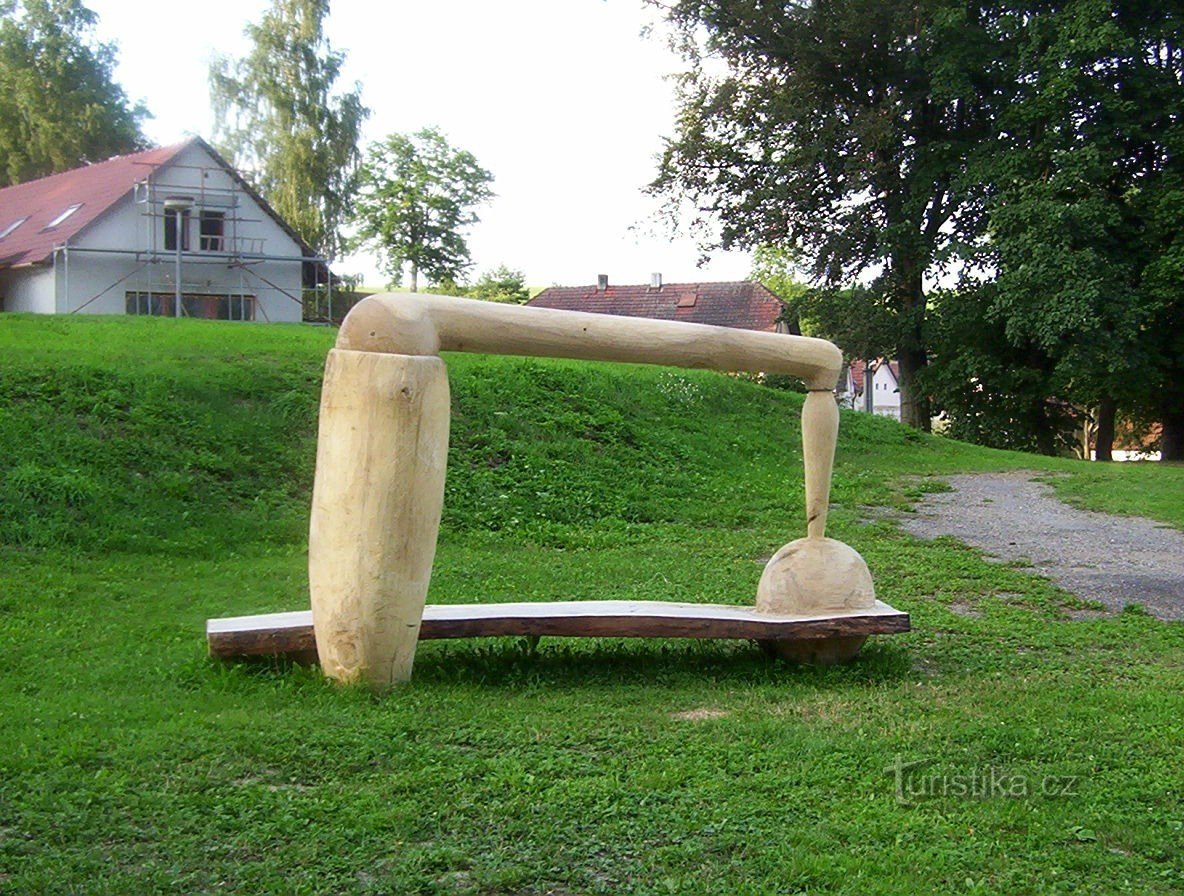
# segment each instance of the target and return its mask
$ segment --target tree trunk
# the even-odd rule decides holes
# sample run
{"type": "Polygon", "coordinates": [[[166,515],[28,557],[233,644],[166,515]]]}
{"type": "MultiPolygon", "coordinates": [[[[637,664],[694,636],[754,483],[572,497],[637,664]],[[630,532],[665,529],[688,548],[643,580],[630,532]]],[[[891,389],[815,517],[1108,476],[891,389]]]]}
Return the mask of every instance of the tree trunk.
{"type": "Polygon", "coordinates": [[[1100,399],[1097,415],[1095,454],[1095,460],[1109,462],[1113,460],[1112,453],[1115,434],[1116,402],[1110,395],[1100,399]]]}
{"type": "Polygon", "coordinates": [[[1049,415],[1047,402],[1043,399],[1037,399],[1032,409],[1033,432],[1036,442],[1037,453],[1048,456],[1057,456],[1057,448],[1056,429],[1049,415]]]}
{"type": "Polygon", "coordinates": [[[1161,459],[1165,461],[1179,461],[1184,460],[1184,411],[1176,411],[1171,413],[1165,412],[1162,419],[1161,454],[1161,459]]]}
{"type": "Polygon", "coordinates": [[[927,356],[923,348],[906,348],[902,346],[899,352],[901,405],[901,419],[903,423],[926,432],[931,431],[931,417],[928,397],[919,390],[917,382],[918,376],[927,366],[927,356]]]}
{"type": "Polygon", "coordinates": [[[926,308],[921,266],[913,258],[905,258],[898,263],[899,276],[896,301],[900,310],[901,328],[898,349],[898,357],[900,368],[901,422],[925,432],[931,431],[931,414],[929,398],[919,387],[918,378],[927,365],[927,355],[923,330],[926,308]]]}
{"type": "Polygon", "coordinates": [[[411,292],[416,293],[418,290],[418,266],[412,261],[411,268],[411,292]]]}

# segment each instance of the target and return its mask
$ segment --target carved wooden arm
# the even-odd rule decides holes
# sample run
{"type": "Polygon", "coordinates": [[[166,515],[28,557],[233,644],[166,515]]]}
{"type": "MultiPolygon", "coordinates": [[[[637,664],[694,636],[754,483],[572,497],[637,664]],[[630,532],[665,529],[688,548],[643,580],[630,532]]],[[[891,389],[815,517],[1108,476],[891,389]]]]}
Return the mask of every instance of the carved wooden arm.
{"type": "MultiPolygon", "coordinates": [[[[450,351],[664,365],[727,371],[778,373],[802,378],[811,392],[833,393],[840,374],[843,356],[835,345],[820,339],[679,322],[499,304],[452,297],[418,294],[381,294],[364,300],[352,310],[341,327],[336,348],[344,350],[423,356],[450,351]]],[[[839,414],[836,403],[823,397],[808,397],[803,413],[803,442],[809,535],[823,536],[839,414]]]]}
{"type": "Polygon", "coordinates": [[[368,298],[355,307],[343,323],[337,342],[338,349],[412,355],[432,355],[452,351],[651,364],[733,371],[781,373],[802,378],[810,389],[834,391],[840,372],[843,357],[835,345],[820,339],[679,322],[492,303],[452,297],[418,294],[383,294],[368,298]]]}

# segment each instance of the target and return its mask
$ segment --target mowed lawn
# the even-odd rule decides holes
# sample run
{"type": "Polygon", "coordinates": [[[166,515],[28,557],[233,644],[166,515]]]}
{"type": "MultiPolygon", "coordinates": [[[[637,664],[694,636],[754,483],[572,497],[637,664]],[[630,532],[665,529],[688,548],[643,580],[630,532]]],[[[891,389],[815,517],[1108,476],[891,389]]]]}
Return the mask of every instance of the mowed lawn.
{"type": "MultiPolygon", "coordinates": [[[[887,420],[843,414],[830,532],[864,553],[882,599],[912,614],[912,633],[872,639],[853,665],[819,670],[773,663],[745,642],[486,639],[422,644],[412,683],[382,696],[326,683],[315,670],[273,662],[221,664],[205,656],[205,618],[307,607],[306,532],[321,364],[335,334],[327,329],[164,320],[0,317],[0,893],[439,893],[443,894],[1170,893],[1184,892],[1184,625],[1157,621],[1136,609],[1101,619],[1022,567],[989,562],[952,540],[915,541],[890,521],[947,473],[1018,468],[1062,473],[1056,487],[1086,506],[1148,515],[1184,529],[1184,467],[1090,465],[990,451],[913,433],[887,420]]],[[[797,396],[720,374],[452,355],[453,431],[444,520],[430,599],[435,602],[614,598],[751,603],[764,559],[804,530],[797,396]]]]}

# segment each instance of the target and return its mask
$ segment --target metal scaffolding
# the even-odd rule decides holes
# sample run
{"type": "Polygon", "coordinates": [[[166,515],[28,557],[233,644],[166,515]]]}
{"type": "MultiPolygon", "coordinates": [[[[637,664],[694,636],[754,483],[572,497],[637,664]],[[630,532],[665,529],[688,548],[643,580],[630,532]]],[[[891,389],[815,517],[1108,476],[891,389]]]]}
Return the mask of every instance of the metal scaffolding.
{"type": "MultiPolygon", "coordinates": [[[[250,193],[231,176],[228,186],[221,185],[227,173],[221,166],[171,165],[165,170],[173,179],[158,179],[155,170],[133,186],[133,202],[140,208],[134,249],[87,248],[65,244],[55,248],[55,264],[61,260],[69,313],[77,313],[122,286],[130,304],[135,296],[151,297],[142,313],[152,313],[154,297],[181,295],[183,299],[224,299],[232,313],[237,301],[238,316],[230,319],[244,319],[247,300],[267,320],[265,304],[259,300],[262,295],[278,295],[306,309],[306,293],[312,292],[314,317],[325,303],[332,315],[331,285],[326,259],[315,255],[274,255],[266,252],[266,239],[241,226],[262,223],[264,219],[245,215],[254,204],[242,201],[250,193]],[[70,301],[70,255],[95,255],[129,258],[134,264],[131,271],[122,271],[110,284],[78,301],[70,301]],[[266,262],[296,262],[313,267],[317,274],[312,290],[303,288],[305,268],[301,268],[301,287],[294,292],[275,283],[258,268],[266,262]],[[201,217],[175,215],[181,227],[173,229],[174,247],[166,247],[166,220],[175,213],[165,209],[166,199],[189,198],[201,217]],[[218,233],[203,231],[206,212],[218,214],[218,233]],[[183,183],[175,178],[178,171],[192,171],[195,176],[183,183]],[[211,267],[223,272],[217,277],[202,276],[203,269],[212,274],[211,267]]],[[[173,310],[187,315],[186,300],[173,310]]]]}

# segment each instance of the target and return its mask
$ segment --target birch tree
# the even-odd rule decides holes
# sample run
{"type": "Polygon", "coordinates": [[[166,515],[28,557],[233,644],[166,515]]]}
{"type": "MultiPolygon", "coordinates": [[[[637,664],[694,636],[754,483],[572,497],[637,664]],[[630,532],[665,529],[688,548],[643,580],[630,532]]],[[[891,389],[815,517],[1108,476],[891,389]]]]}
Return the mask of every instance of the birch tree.
{"type": "Polygon", "coordinates": [[[210,69],[210,94],[216,117],[215,142],[269,202],[312,248],[331,261],[340,254],[343,244],[342,227],[346,221],[360,163],[359,134],[369,111],[362,103],[360,85],[344,93],[335,90],[346,55],[332,48],[323,31],[330,7],[328,0],[274,0],[260,21],[244,29],[253,47],[243,59],[216,58],[210,69]]]}

